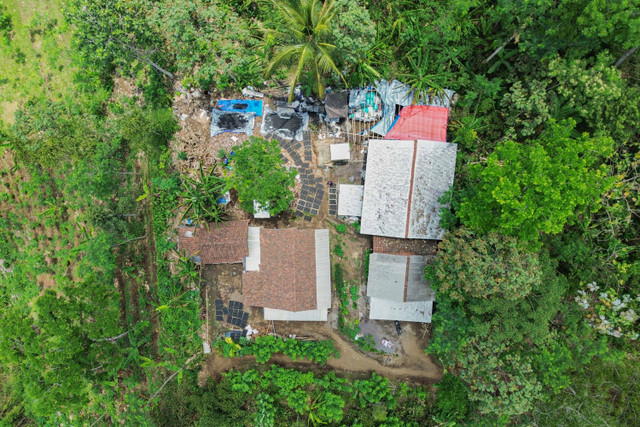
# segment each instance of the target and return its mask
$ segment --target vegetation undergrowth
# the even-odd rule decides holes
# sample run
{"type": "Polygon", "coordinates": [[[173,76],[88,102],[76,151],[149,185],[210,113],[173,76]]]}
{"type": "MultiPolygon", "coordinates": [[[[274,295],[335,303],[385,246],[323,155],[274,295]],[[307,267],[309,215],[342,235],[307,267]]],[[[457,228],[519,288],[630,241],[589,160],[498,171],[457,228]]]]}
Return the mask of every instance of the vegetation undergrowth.
{"type": "Polygon", "coordinates": [[[311,341],[307,341],[291,338],[284,339],[276,336],[259,336],[249,340],[243,337],[237,343],[230,338],[216,340],[212,343],[212,347],[218,349],[221,354],[225,357],[239,357],[247,355],[255,355],[256,361],[263,364],[269,361],[274,354],[281,353],[291,358],[292,361],[305,358],[324,366],[329,358],[340,358],[340,353],[335,347],[333,340],[311,341]]]}

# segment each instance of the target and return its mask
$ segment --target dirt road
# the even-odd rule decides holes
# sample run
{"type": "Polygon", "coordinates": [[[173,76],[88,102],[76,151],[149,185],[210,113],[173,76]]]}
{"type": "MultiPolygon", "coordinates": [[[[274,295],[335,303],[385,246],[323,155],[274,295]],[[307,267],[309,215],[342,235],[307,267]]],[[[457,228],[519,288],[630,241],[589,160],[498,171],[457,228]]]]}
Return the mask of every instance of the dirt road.
{"type": "MultiPolygon", "coordinates": [[[[324,368],[307,360],[293,362],[285,355],[275,355],[267,364],[273,364],[305,371],[310,370],[321,372],[349,373],[364,377],[374,372],[386,377],[401,380],[409,380],[424,383],[436,383],[442,378],[442,371],[418,344],[418,340],[411,336],[411,330],[406,331],[403,340],[404,356],[385,356],[383,363],[358,351],[338,333],[328,328],[320,328],[312,334],[314,339],[332,339],[340,353],[340,359],[330,359],[324,368]]],[[[204,364],[201,374],[201,379],[210,376],[216,377],[232,368],[237,369],[243,369],[255,364],[255,358],[251,356],[241,358],[227,359],[213,354],[204,364]]]]}

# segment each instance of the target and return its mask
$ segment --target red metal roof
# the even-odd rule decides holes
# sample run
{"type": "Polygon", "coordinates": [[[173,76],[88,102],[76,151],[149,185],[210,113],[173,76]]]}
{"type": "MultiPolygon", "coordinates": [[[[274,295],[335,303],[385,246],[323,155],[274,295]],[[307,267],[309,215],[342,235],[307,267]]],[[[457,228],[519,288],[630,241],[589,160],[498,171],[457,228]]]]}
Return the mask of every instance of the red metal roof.
{"type": "Polygon", "coordinates": [[[385,136],[385,139],[410,140],[416,139],[446,142],[448,117],[449,109],[444,107],[413,105],[402,108],[397,121],[385,136]]]}

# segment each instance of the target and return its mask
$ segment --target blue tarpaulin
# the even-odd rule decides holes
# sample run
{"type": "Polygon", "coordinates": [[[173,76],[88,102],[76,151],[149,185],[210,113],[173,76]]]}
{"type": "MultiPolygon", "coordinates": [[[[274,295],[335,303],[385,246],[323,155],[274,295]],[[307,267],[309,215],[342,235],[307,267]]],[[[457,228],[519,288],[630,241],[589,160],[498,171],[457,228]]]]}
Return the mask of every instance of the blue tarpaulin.
{"type": "Polygon", "coordinates": [[[256,116],[262,116],[263,108],[263,100],[219,100],[217,106],[220,110],[225,111],[229,111],[245,113],[255,113],[256,116]]]}

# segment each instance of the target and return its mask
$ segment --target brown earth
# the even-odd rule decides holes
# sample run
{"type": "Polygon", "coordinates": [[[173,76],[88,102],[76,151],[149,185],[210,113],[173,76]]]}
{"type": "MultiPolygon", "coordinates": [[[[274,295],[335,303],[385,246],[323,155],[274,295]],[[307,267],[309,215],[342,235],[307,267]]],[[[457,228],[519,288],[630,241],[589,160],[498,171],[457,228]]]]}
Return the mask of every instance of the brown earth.
{"type": "MultiPolygon", "coordinates": [[[[315,339],[332,339],[340,354],[339,359],[330,359],[324,368],[306,359],[294,362],[284,355],[275,355],[268,363],[296,369],[306,368],[318,372],[333,371],[339,373],[368,374],[375,372],[383,376],[405,381],[409,380],[424,383],[434,383],[440,381],[442,374],[442,370],[418,345],[419,341],[410,335],[410,331],[406,331],[403,340],[405,352],[404,356],[381,356],[381,361],[371,358],[355,349],[339,334],[325,325],[309,330],[304,324],[299,327],[293,327],[287,331],[297,331],[315,339]]],[[[209,376],[216,377],[230,369],[241,369],[248,368],[255,364],[255,358],[251,356],[230,359],[214,354],[205,360],[200,375],[204,378],[209,376]]],[[[314,326],[323,324],[314,323],[314,326]]]]}

